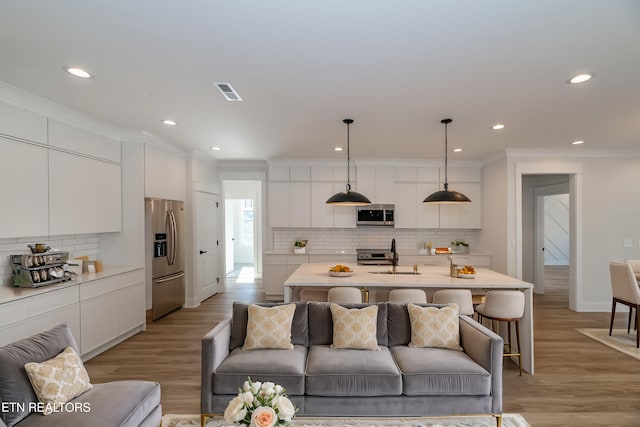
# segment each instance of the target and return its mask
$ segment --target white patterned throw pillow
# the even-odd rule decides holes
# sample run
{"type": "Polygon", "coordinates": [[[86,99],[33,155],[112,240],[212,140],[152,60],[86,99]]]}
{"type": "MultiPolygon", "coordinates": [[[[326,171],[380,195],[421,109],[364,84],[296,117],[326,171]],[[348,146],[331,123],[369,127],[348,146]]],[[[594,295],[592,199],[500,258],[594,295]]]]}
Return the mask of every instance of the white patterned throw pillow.
{"type": "Polygon", "coordinates": [[[29,362],[24,366],[38,400],[44,404],[43,415],[49,415],[58,407],[84,392],[92,388],[88,374],[80,358],[72,347],[68,347],[54,358],[41,363],[29,362]]]}
{"type": "Polygon", "coordinates": [[[272,307],[262,307],[251,303],[248,308],[248,318],[246,335],[243,347],[244,350],[265,349],[293,349],[294,347],[291,341],[291,329],[296,306],[292,304],[281,305],[272,307]]]}
{"type": "Polygon", "coordinates": [[[348,309],[336,304],[331,304],[330,308],[331,310],[333,322],[333,341],[330,347],[335,348],[361,349],[370,350],[379,350],[377,339],[377,321],[378,307],[375,305],[368,306],[360,309],[348,309]]]}
{"type": "Polygon", "coordinates": [[[444,348],[462,351],[460,344],[459,321],[459,312],[457,304],[451,304],[445,307],[440,308],[436,307],[422,307],[409,303],[407,307],[409,315],[411,327],[411,340],[408,346],[413,348],[429,347],[444,348]]]}

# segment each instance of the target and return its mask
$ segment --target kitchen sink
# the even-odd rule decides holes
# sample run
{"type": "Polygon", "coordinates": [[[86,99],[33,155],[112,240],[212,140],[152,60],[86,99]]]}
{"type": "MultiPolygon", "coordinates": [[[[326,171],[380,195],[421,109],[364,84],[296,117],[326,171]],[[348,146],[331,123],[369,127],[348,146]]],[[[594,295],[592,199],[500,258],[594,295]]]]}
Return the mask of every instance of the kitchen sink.
{"type": "Polygon", "coordinates": [[[401,275],[418,275],[423,274],[419,272],[399,271],[395,273],[391,271],[376,271],[374,272],[368,272],[371,274],[383,274],[394,275],[392,274],[401,275]]]}

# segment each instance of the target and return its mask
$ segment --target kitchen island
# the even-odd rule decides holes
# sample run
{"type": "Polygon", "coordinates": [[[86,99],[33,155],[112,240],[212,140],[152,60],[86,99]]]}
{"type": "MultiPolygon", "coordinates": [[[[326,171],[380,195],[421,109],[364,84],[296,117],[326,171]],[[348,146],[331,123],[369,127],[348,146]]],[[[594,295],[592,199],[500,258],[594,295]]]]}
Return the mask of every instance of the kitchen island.
{"type": "Polygon", "coordinates": [[[284,302],[298,301],[301,288],[328,288],[344,286],[364,288],[370,291],[370,302],[380,302],[375,299],[376,291],[403,288],[411,288],[424,289],[428,294],[438,289],[470,289],[474,292],[485,292],[492,289],[522,290],[525,295],[525,311],[524,316],[520,323],[523,369],[533,375],[534,369],[532,284],[485,268],[476,268],[475,277],[471,279],[455,278],[450,276],[449,266],[420,266],[418,274],[414,274],[412,266],[399,266],[396,274],[388,274],[392,269],[388,266],[351,266],[352,274],[348,276],[338,277],[329,276],[329,268],[335,264],[325,263],[310,263],[301,265],[289,276],[284,285],[284,302]]]}

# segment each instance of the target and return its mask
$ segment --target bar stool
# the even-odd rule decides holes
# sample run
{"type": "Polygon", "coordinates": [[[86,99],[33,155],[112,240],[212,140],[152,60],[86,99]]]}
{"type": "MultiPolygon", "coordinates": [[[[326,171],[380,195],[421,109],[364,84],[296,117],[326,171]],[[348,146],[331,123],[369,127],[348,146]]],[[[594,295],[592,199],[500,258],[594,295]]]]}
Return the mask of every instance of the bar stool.
{"type": "Polygon", "coordinates": [[[394,289],[389,292],[388,302],[406,303],[425,304],[427,303],[427,297],[425,291],[420,289],[394,289]]]}
{"type": "Polygon", "coordinates": [[[486,295],[486,303],[477,306],[476,311],[479,316],[479,322],[482,323],[483,318],[491,319],[493,328],[495,331],[495,322],[507,322],[507,335],[508,339],[505,345],[507,352],[502,355],[505,357],[518,356],[518,360],[520,376],[522,375],[522,359],[519,332],[519,321],[524,316],[525,300],[524,293],[516,290],[489,290],[486,295]],[[511,323],[515,322],[517,352],[514,352],[511,342],[511,323]]]}
{"type": "Polygon", "coordinates": [[[458,305],[460,314],[469,316],[473,316],[475,312],[472,299],[472,292],[468,289],[442,289],[434,292],[433,297],[433,304],[447,304],[454,303],[458,305]]]}
{"type": "Polygon", "coordinates": [[[327,302],[344,303],[363,303],[362,293],[360,289],[355,287],[335,287],[329,289],[327,297],[327,302]]]}

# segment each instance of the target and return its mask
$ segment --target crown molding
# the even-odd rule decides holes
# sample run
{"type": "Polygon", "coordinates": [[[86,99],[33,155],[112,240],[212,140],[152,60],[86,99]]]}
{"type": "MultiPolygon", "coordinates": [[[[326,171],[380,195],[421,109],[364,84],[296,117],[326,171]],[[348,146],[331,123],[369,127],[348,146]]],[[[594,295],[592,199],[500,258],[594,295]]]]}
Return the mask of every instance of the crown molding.
{"type": "Polygon", "coordinates": [[[620,149],[616,150],[592,149],[586,149],[578,148],[574,150],[570,149],[551,149],[547,150],[533,149],[505,149],[506,157],[510,159],[517,158],[538,158],[542,157],[567,158],[615,158],[640,157],[640,149],[620,149]]]}

